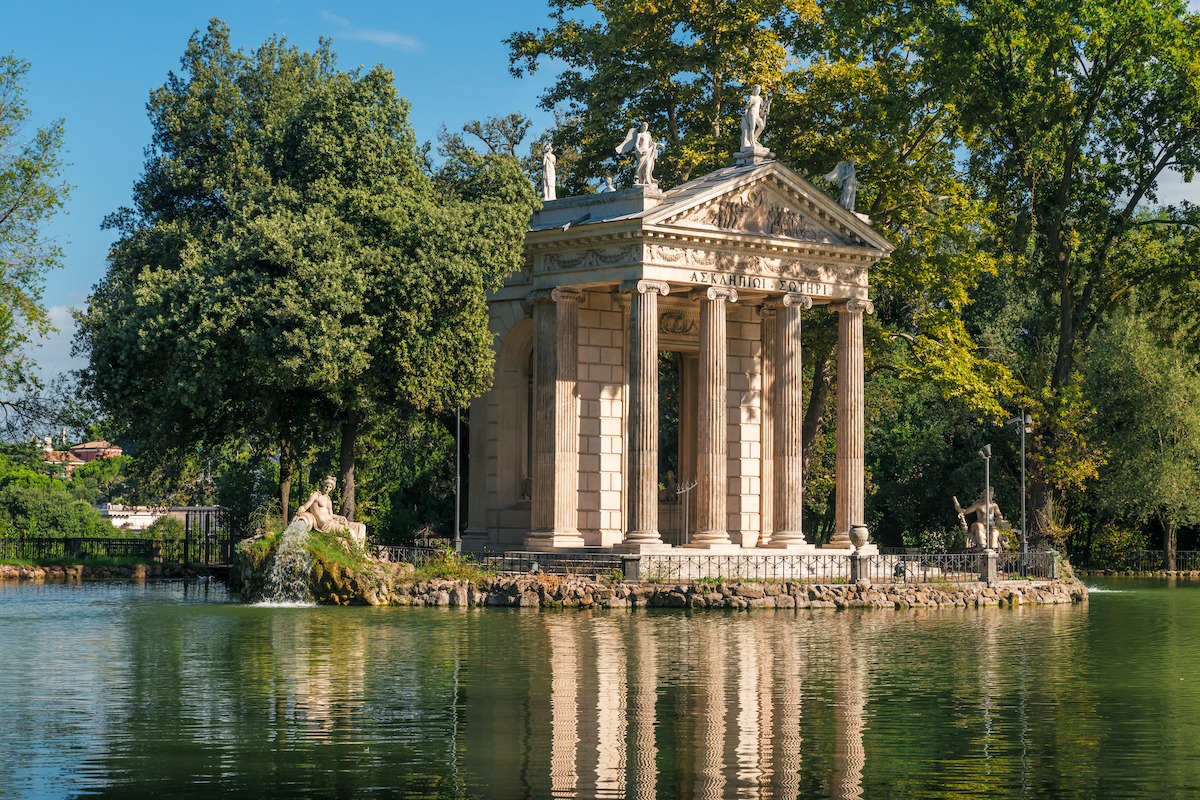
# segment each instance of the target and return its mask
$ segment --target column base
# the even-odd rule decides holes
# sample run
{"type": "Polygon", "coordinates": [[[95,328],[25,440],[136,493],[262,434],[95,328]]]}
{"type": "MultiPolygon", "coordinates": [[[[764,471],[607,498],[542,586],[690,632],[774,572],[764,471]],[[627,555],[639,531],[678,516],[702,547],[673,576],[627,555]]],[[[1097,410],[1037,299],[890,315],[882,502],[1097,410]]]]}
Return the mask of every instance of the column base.
{"type": "Polygon", "coordinates": [[[545,551],[572,548],[582,548],[586,546],[583,538],[578,531],[549,531],[545,532],[533,532],[526,537],[524,545],[526,549],[531,550],[545,551]]]}
{"type": "MultiPolygon", "coordinates": [[[[699,532],[693,535],[691,541],[683,547],[703,549],[713,545],[720,546],[724,546],[733,545],[727,531],[721,531],[709,531],[699,532]]],[[[737,546],[741,549],[740,545],[737,546]]]]}
{"type": "Polygon", "coordinates": [[[641,531],[627,531],[624,536],[620,544],[625,545],[638,544],[655,545],[664,543],[658,530],[643,530],[641,531]]]}

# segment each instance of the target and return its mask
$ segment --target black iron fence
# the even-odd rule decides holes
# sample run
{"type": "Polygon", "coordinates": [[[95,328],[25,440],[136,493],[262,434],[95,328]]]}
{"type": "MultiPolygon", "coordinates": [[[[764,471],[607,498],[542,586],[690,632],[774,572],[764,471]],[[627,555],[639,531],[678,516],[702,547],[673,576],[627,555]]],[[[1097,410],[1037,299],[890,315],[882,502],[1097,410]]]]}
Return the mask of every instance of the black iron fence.
{"type": "Polygon", "coordinates": [[[859,558],[858,577],[879,584],[908,584],[948,582],[955,583],[979,581],[986,571],[985,554],[977,552],[955,553],[932,553],[910,550],[901,552],[891,551],[859,558]]]}
{"type": "Polygon", "coordinates": [[[179,507],[168,510],[170,515],[182,519],[184,526],[183,538],[159,539],[137,536],[91,537],[60,537],[30,536],[0,537],[0,559],[39,561],[64,559],[114,558],[161,562],[212,565],[231,563],[233,545],[239,537],[230,524],[225,510],[219,507],[179,507]]]}
{"type": "MultiPolygon", "coordinates": [[[[1166,553],[1162,550],[1139,550],[1093,556],[1080,559],[1076,566],[1088,570],[1111,570],[1121,572],[1150,572],[1166,569],[1166,553]]],[[[1200,551],[1192,550],[1177,550],[1175,556],[1175,571],[1200,571],[1200,551]]]]}
{"type": "Polygon", "coordinates": [[[1058,578],[1059,555],[1052,551],[1037,551],[1024,553],[1001,551],[998,556],[997,572],[1000,580],[1035,579],[1048,580],[1058,578]]]}
{"type": "Polygon", "coordinates": [[[501,574],[516,574],[539,572],[562,575],[618,573],[624,574],[625,557],[618,554],[604,553],[550,553],[523,551],[509,551],[504,553],[485,553],[479,560],[483,567],[501,574]]]}

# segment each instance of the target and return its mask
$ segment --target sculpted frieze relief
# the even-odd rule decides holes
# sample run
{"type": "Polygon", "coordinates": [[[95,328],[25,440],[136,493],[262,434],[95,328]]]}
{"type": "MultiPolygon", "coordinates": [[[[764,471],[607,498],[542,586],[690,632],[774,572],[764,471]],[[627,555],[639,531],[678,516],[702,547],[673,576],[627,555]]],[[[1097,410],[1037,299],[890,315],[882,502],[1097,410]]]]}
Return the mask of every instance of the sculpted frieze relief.
{"type": "Polygon", "coordinates": [[[847,240],[815,222],[761,188],[751,188],[738,195],[722,197],[692,214],[673,221],[679,223],[693,222],[725,230],[795,239],[803,241],[831,244],[846,244],[847,240]]]}
{"type": "Polygon", "coordinates": [[[659,329],[661,333],[671,335],[685,335],[693,333],[698,327],[698,319],[691,315],[675,311],[665,311],[659,317],[659,329]]]}
{"type": "Polygon", "coordinates": [[[561,270],[594,268],[638,261],[640,257],[640,247],[636,244],[629,244],[618,247],[595,248],[569,253],[549,253],[542,257],[545,271],[561,269],[561,270]]]}
{"type": "Polygon", "coordinates": [[[757,275],[763,274],[816,282],[858,285],[865,286],[867,282],[866,266],[832,261],[814,261],[773,257],[754,254],[722,252],[691,247],[677,247],[652,243],[648,248],[648,261],[665,266],[720,272],[736,272],[757,275]]]}

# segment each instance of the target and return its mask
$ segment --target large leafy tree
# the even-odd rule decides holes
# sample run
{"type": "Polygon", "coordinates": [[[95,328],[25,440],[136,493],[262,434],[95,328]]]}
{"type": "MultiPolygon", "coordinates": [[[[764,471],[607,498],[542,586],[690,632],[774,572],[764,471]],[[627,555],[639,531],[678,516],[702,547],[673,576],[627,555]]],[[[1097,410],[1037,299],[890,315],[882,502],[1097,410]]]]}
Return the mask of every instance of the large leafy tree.
{"type": "Polygon", "coordinates": [[[1089,340],[1115,302],[1133,285],[1176,282],[1195,267],[1186,247],[1148,257],[1145,249],[1174,230],[1194,230],[1198,210],[1186,205],[1149,217],[1142,211],[1155,202],[1163,178],[1172,170],[1190,178],[1200,163],[1200,21],[1180,0],[1132,0],[1116,4],[1099,0],[1050,0],[1033,4],[1011,0],[970,0],[953,4],[929,4],[932,35],[921,44],[938,84],[948,87],[961,116],[970,153],[970,174],[996,208],[997,244],[1019,294],[1036,298],[1014,322],[1022,334],[1013,338],[1013,366],[1023,378],[1025,399],[1035,407],[1036,519],[1042,534],[1054,535],[1054,498],[1094,477],[1104,458],[1085,433],[1091,414],[1082,391],[1082,362],[1089,340]]]}
{"type": "Polygon", "coordinates": [[[1174,569],[1178,529],[1200,522],[1200,360],[1190,349],[1185,332],[1188,326],[1162,325],[1176,315],[1160,307],[1139,308],[1133,304],[1107,319],[1094,334],[1087,379],[1088,398],[1097,408],[1094,434],[1105,443],[1109,455],[1088,495],[1102,514],[1135,523],[1155,522],[1163,531],[1165,569],[1174,569]]]}
{"type": "Polygon", "coordinates": [[[58,244],[46,235],[44,227],[49,218],[64,205],[69,187],[61,178],[64,123],[58,120],[31,131],[27,130],[29,114],[24,85],[30,64],[10,53],[0,56],[0,389],[9,392],[30,381],[29,362],[24,347],[30,340],[51,330],[51,325],[42,301],[42,284],[46,272],[61,265],[62,252],[58,244]]]}
{"type": "Polygon", "coordinates": [[[514,158],[476,154],[429,174],[388,69],[340,71],[327,39],[311,54],[273,38],[250,54],[231,47],[227,26],[215,19],[204,34],[191,37],[179,72],[152,93],[149,108],[155,136],[131,206],[109,219],[119,234],[108,269],[80,320],[80,343],[91,359],[85,380],[93,396],[141,446],[140,457],[178,458],[236,437],[273,445],[280,457],[281,500],[286,513],[295,465],[316,451],[338,451],[343,514],[354,517],[355,467],[363,428],[384,411],[414,412],[459,406],[487,387],[492,359],[484,295],[520,265],[522,237],[535,199],[514,158]]]}

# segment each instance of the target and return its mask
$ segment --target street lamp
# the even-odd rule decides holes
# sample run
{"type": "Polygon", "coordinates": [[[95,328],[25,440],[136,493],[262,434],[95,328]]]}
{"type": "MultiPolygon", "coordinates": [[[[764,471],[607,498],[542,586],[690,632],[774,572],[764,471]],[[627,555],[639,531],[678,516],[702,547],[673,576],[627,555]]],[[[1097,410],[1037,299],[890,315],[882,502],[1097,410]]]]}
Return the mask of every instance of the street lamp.
{"type": "Polygon", "coordinates": [[[1018,416],[1007,421],[1005,425],[1019,425],[1021,444],[1021,552],[1023,561],[1027,553],[1026,502],[1026,445],[1025,436],[1031,429],[1032,419],[1030,415],[1022,410],[1018,416]]]}
{"type": "Polygon", "coordinates": [[[990,478],[990,460],[992,453],[992,449],[990,444],[985,444],[978,452],[981,457],[985,460],[985,485],[984,506],[983,511],[985,523],[985,532],[984,549],[991,549],[991,537],[990,533],[991,523],[991,501],[990,478]]]}

